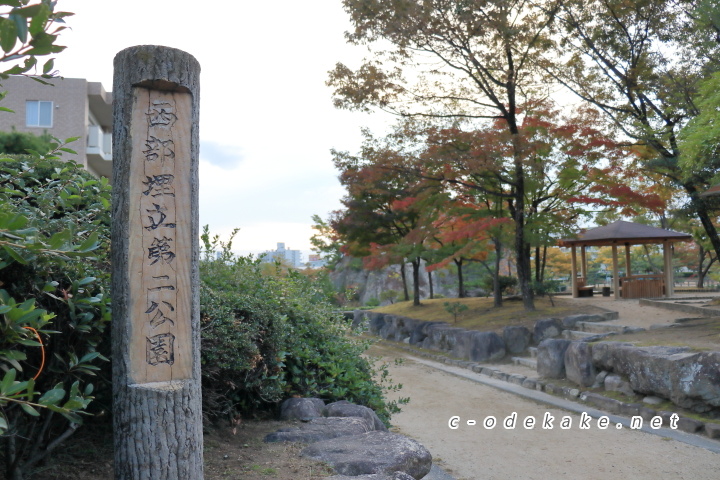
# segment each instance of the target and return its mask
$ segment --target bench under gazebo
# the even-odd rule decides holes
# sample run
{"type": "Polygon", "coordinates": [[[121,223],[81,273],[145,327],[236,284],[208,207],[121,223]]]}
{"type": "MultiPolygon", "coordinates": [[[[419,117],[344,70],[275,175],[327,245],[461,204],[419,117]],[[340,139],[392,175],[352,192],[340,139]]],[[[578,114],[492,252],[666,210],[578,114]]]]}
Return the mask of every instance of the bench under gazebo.
{"type": "Polygon", "coordinates": [[[580,296],[592,295],[592,287],[587,285],[587,269],[586,246],[612,246],[613,270],[613,289],[615,299],[648,298],[669,297],[673,295],[674,278],[672,266],[672,250],[671,246],[673,242],[692,240],[692,235],[625,221],[617,221],[608,225],[594,228],[578,234],[576,238],[563,239],[559,243],[560,247],[571,247],[571,265],[572,295],[574,299],[580,296]],[[632,274],[630,258],[630,246],[645,244],[663,244],[664,273],[659,275],[655,274],[632,274]],[[626,276],[620,278],[618,274],[618,247],[625,245],[625,264],[626,276]],[[578,277],[577,247],[580,247],[580,276],[578,277]]]}

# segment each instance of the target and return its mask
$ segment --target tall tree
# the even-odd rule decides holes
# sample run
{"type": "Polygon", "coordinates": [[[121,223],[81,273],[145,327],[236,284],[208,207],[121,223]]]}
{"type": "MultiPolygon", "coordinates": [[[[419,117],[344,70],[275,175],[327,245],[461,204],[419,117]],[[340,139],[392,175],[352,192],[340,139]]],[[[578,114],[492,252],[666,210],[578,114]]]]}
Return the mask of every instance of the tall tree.
{"type": "Polygon", "coordinates": [[[688,198],[690,208],[699,219],[716,252],[720,252],[720,241],[708,204],[700,195],[707,187],[711,177],[706,170],[684,172],[678,161],[683,151],[677,134],[687,122],[699,113],[695,98],[698,82],[720,67],[717,23],[713,25],[712,18],[717,18],[718,2],[689,0],[565,0],[557,3],[554,9],[562,40],[539,62],[554,81],[558,82],[584,100],[598,107],[627,141],[651,148],[655,155],[643,165],[648,171],[660,174],[684,190],[688,198]]]}
{"type": "Polygon", "coordinates": [[[509,200],[515,224],[515,245],[519,282],[526,309],[534,309],[531,283],[529,249],[525,234],[525,165],[522,159],[518,104],[537,82],[531,58],[547,46],[547,28],[553,15],[547,13],[530,1],[484,0],[430,0],[422,2],[399,0],[383,2],[368,0],[343,0],[355,29],[347,34],[348,41],[358,45],[368,45],[374,57],[354,71],[339,63],[331,73],[328,85],[335,87],[335,105],[342,108],[365,110],[376,107],[405,116],[423,116],[499,120],[510,136],[510,149],[514,156],[511,187],[509,200]]]}
{"type": "Polygon", "coordinates": [[[424,202],[420,199],[430,197],[438,184],[403,172],[390,172],[377,167],[389,157],[395,158],[394,162],[404,162],[400,153],[389,148],[374,148],[372,137],[367,133],[367,140],[359,157],[343,152],[334,152],[336,168],[340,170],[341,183],[348,191],[342,202],[346,209],[331,225],[345,241],[348,253],[366,258],[368,267],[378,267],[398,262],[403,268],[407,260],[412,265],[413,285],[413,304],[420,305],[420,267],[430,223],[423,218],[424,202]]]}

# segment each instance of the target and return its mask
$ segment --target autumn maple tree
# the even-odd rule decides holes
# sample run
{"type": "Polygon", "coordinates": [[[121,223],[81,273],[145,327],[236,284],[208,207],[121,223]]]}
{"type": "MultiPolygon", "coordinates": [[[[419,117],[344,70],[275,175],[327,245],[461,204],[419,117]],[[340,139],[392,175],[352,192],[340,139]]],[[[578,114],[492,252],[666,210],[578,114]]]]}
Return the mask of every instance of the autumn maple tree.
{"type": "Polygon", "coordinates": [[[364,258],[365,267],[372,269],[379,268],[392,264],[399,264],[407,297],[407,281],[404,267],[406,262],[412,264],[413,290],[413,301],[415,305],[420,305],[420,269],[431,222],[427,220],[427,215],[432,209],[427,208],[427,202],[433,195],[438,183],[416,177],[408,173],[386,171],[377,166],[386,163],[404,162],[401,152],[376,145],[371,135],[366,131],[366,141],[361,153],[357,156],[344,152],[334,152],[335,167],[340,171],[340,183],[348,190],[341,202],[345,207],[330,224],[344,242],[343,253],[364,258]]]}
{"type": "Polygon", "coordinates": [[[328,84],[334,88],[336,107],[363,110],[382,108],[404,116],[422,116],[438,118],[460,118],[497,121],[508,133],[510,152],[514,154],[511,194],[513,198],[518,278],[526,309],[534,309],[527,241],[525,235],[525,166],[520,150],[518,105],[536,82],[536,70],[530,59],[546,47],[552,15],[530,2],[508,2],[504,0],[467,1],[433,0],[421,2],[401,0],[382,2],[363,0],[344,0],[343,4],[355,28],[347,34],[348,42],[369,46],[374,56],[354,70],[340,63],[331,73],[328,84]]]}

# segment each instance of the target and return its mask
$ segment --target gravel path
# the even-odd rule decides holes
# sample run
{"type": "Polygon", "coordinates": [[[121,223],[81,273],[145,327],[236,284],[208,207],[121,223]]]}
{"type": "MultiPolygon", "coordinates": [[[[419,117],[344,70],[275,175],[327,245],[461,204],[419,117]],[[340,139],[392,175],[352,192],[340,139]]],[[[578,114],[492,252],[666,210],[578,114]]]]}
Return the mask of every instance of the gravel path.
{"type": "Polygon", "coordinates": [[[704,449],[626,428],[617,431],[613,423],[606,431],[598,428],[596,420],[592,420],[587,430],[580,429],[581,415],[550,407],[429,367],[407,357],[401,366],[394,366],[391,359],[407,355],[397,350],[375,345],[369,354],[384,357],[389,362],[393,380],[404,385],[399,396],[409,396],[412,402],[391,420],[398,431],[419,440],[431,451],[436,463],[459,480],[554,479],[560,478],[657,480],[662,479],[714,480],[718,478],[720,455],[704,449]],[[513,429],[504,429],[502,421],[516,411],[519,424],[513,429]],[[486,430],[481,424],[487,416],[495,416],[499,425],[486,430]],[[555,418],[552,429],[542,429],[542,420],[546,413],[555,418]],[[531,415],[538,422],[533,429],[525,429],[521,422],[531,415]],[[563,431],[559,424],[563,416],[571,417],[572,427],[563,431]],[[447,425],[452,416],[460,417],[459,429],[452,429],[447,425]],[[467,420],[477,420],[477,426],[467,426],[467,420]]]}

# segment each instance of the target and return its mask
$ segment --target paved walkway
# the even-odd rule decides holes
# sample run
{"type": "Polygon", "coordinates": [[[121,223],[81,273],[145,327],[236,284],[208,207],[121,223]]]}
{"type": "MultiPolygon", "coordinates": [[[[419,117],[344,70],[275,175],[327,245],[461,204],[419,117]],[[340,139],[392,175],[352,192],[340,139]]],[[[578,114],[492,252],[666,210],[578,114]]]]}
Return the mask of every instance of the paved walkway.
{"type": "Polygon", "coordinates": [[[623,418],[608,415],[610,426],[606,429],[599,428],[596,418],[605,414],[579,404],[489,378],[461,368],[436,362],[383,346],[374,346],[371,354],[384,356],[389,360],[402,355],[406,361],[399,367],[390,362],[390,369],[393,380],[404,385],[398,396],[408,396],[412,399],[392,421],[399,431],[420,441],[431,451],[436,462],[459,480],[578,478],[605,480],[632,478],[637,480],[678,479],[716,479],[720,456],[720,442],[667,429],[652,433],[629,429],[623,418]],[[514,411],[518,414],[515,428],[504,428],[503,423],[514,411]],[[545,415],[554,416],[553,429],[542,428],[545,415]],[[494,428],[484,428],[483,423],[491,415],[499,422],[494,428]],[[522,423],[529,417],[537,419],[534,428],[525,428],[522,423]],[[566,416],[572,424],[569,429],[562,429],[559,422],[566,416]],[[590,415],[589,428],[580,429],[584,414],[590,415]],[[457,429],[449,428],[452,417],[457,417],[457,429]],[[701,447],[686,442],[705,442],[701,447]]]}

